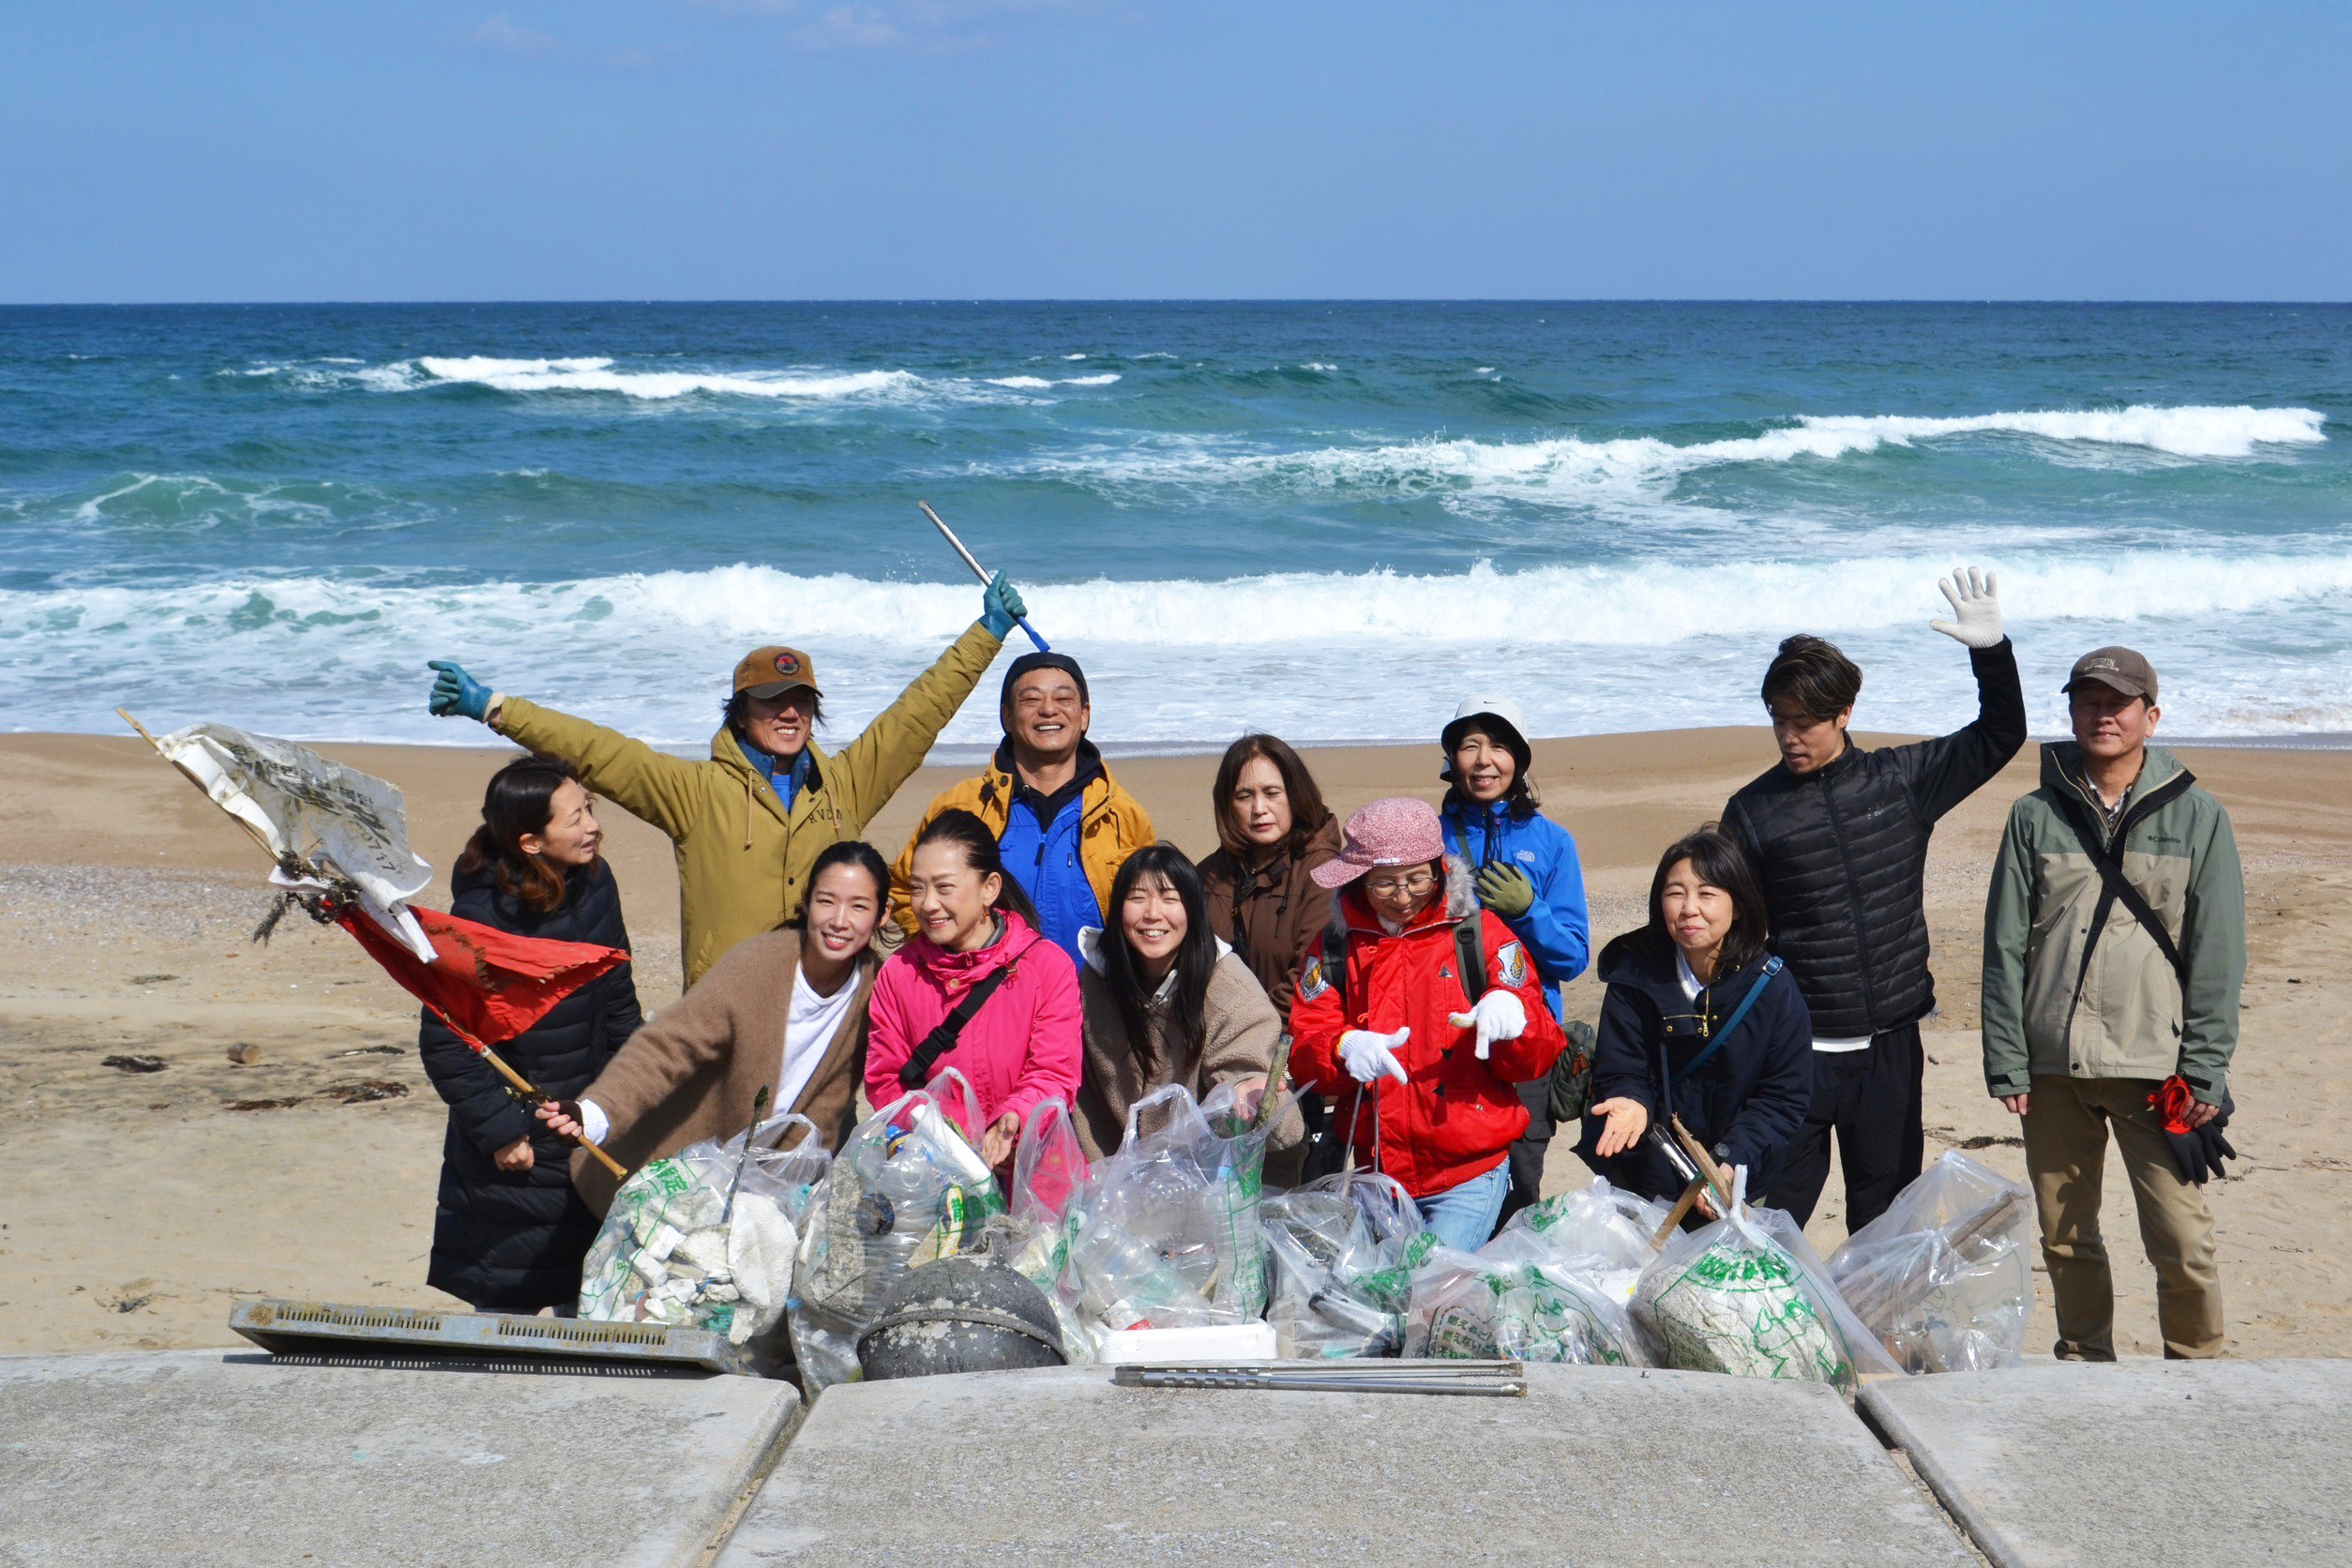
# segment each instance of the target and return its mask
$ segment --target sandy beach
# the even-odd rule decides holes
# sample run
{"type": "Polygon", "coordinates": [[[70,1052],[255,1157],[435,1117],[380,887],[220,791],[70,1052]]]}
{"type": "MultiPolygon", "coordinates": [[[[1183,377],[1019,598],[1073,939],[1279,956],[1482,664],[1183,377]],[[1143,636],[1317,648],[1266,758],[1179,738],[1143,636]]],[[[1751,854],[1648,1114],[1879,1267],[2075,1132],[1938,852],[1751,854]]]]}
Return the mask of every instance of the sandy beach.
{"type": "MultiPolygon", "coordinates": [[[[255,1293],[413,1304],[443,1300],[422,1285],[444,1114],[415,1059],[415,1009],[342,933],[291,917],[265,947],[249,940],[270,902],[259,856],[224,817],[134,738],[0,734],[0,1087],[13,1122],[0,1147],[0,1352],[218,1346],[232,1300],[255,1293]]],[[[2214,1187],[2233,1354],[2266,1356],[2352,1354],[2352,981],[2335,970],[2352,920],[2352,752],[2191,747],[2183,760],[2231,810],[2246,862],[2252,954],[2231,1138],[2245,1157],[2214,1187]]],[[[1655,852],[1773,759],[1765,731],[1723,729],[1538,742],[1535,774],[1547,810],[1578,838],[1591,892],[1596,940],[1634,925],[1655,852]]],[[[1937,836],[1927,888],[1942,1011],[1927,1022],[1929,1156],[1952,1146],[2022,1178],[2013,1120],[1984,1094],[1978,1061],[1975,995],[1983,878],[2009,803],[2034,783],[2031,746],[2004,775],[1944,822],[1937,836]]],[[[401,786],[416,847],[445,878],[502,751],[331,745],[322,750],[401,786]]],[[[610,807],[608,849],[622,885],[647,1011],[673,1001],[679,981],[674,874],[666,839],[610,807]]],[[[1113,766],[1168,837],[1197,854],[1211,847],[1207,792],[1214,757],[1117,760],[1113,766]]],[[[1433,747],[1321,749],[1309,759],[1337,810],[1395,792],[1438,797],[1433,747]]],[[[2111,1157],[2105,1223],[2119,1278],[2118,1345],[2131,1353],[2156,1350],[2152,1291],[2118,1164],[2111,1157]]],[[[969,769],[938,767],[917,776],[869,830],[892,852],[933,792],[969,769]]],[[[1835,1177],[1812,1235],[1824,1253],[1844,1234],[1835,1177]]],[[[1588,1179],[1562,1146],[1547,1176],[1555,1189],[1588,1179]]],[[[1573,1010],[1591,1018],[1601,992],[1590,976],[1570,988],[1573,1010]]]]}

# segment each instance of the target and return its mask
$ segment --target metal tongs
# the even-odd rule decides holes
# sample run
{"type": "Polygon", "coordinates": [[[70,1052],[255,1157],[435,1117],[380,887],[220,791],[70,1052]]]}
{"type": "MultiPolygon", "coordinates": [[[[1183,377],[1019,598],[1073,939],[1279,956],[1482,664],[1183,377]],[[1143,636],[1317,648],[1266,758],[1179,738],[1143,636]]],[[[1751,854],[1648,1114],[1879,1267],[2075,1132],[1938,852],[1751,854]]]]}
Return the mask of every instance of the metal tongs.
{"type": "Polygon", "coordinates": [[[1280,1363],[1166,1365],[1123,1364],[1115,1368],[1114,1384],[1121,1387],[1175,1389],[1239,1389],[1407,1394],[1522,1398],[1528,1394],[1524,1367],[1517,1360],[1350,1360],[1323,1363],[1280,1363]]]}

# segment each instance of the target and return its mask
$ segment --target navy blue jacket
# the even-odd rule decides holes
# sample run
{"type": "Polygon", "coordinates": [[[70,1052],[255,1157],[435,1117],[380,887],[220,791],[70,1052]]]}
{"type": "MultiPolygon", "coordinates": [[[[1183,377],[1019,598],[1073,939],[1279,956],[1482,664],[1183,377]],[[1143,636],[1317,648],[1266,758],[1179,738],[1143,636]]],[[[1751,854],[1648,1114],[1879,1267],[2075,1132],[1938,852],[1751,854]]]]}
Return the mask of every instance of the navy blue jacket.
{"type": "MultiPolygon", "coordinates": [[[[420,1052],[426,1071],[449,1108],[427,1283],[485,1310],[527,1311],[577,1302],[584,1256],[599,1224],[574,1189],[568,1174],[569,1150],[507,1095],[503,1078],[428,1009],[420,1025],[420,1052]],[[496,1151],[528,1135],[535,1162],[528,1172],[501,1172],[491,1159],[496,1151]]],[[[630,965],[623,964],[562,1000],[529,1031],[494,1048],[502,1059],[552,1099],[574,1098],[593,1081],[642,1019],[630,965]]],[[[520,936],[629,948],[616,882],[609,867],[601,859],[569,873],[565,902],[542,915],[500,892],[490,870],[454,875],[451,913],[520,936]]]]}
{"type": "Polygon", "coordinates": [[[1535,901],[1525,913],[1505,923],[1531,955],[1556,1019],[1563,1016],[1560,988],[1584,972],[1590,953],[1589,919],[1579,857],[1573,837],[1560,826],[1538,814],[1515,821],[1502,802],[1494,803],[1484,814],[1450,799],[1441,813],[1444,845],[1475,871],[1491,863],[1508,863],[1528,875],[1535,889],[1535,901]]]}
{"type": "MultiPolygon", "coordinates": [[[[1749,1167],[1748,1191],[1761,1192],[1802,1124],[1812,1101],[1812,1023],[1803,995],[1785,967],[1767,979],[1756,1003],[1695,1076],[1676,1081],[1672,1110],[1697,1139],[1727,1163],[1749,1167]]],[[[1690,998],[1682,992],[1674,948],[1644,928],[1612,940],[1601,956],[1600,974],[1606,983],[1592,1071],[1591,1104],[1625,1096],[1649,1108],[1653,1125],[1664,1122],[1661,1105],[1666,1072],[1683,1073],[1761,977],[1766,959],[1757,958],[1690,998]]],[[[1682,1184],[1661,1155],[1644,1144],[1604,1162],[1593,1154],[1603,1120],[1587,1115],[1578,1153],[1611,1182],[1653,1199],[1678,1198],[1682,1184]]]]}

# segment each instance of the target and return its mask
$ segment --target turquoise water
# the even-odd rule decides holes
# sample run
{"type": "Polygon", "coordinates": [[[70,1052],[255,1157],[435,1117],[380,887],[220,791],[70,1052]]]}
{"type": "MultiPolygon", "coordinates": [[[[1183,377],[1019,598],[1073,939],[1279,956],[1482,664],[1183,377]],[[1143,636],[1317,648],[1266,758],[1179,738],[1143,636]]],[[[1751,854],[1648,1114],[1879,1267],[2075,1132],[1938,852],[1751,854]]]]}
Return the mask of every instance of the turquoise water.
{"type": "MultiPolygon", "coordinates": [[[[208,717],[294,736],[464,742],[479,732],[424,715],[425,659],[455,656],[490,682],[685,746],[705,739],[726,672],[746,646],[787,640],[815,653],[841,729],[864,719],[972,616],[977,594],[913,505],[927,497],[1026,590],[1036,626],[1093,672],[1099,738],[1134,746],[1217,744],[1248,726],[1307,740],[1426,738],[1466,692],[1515,694],[1542,731],[1575,733],[1754,720],[1756,677],[1778,637],[1804,628],[1838,639],[1867,669],[1862,723],[1933,730],[1969,711],[1966,657],[1929,631],[1936,575],[1960,563],[1998,568],[2041,731],[2059,727],[2056,686],[2077,652],[2122,640],[2158,662],[2174,733],[2277,735],[2352,731],[2352,307],[1051,304],[332,307],[0,309],[0,654],[9,729],[109,731],[121,701],[156,726],[208,717]]],[[[993,728],[982,702],[948,736],[976,746],[993,728]]]]}

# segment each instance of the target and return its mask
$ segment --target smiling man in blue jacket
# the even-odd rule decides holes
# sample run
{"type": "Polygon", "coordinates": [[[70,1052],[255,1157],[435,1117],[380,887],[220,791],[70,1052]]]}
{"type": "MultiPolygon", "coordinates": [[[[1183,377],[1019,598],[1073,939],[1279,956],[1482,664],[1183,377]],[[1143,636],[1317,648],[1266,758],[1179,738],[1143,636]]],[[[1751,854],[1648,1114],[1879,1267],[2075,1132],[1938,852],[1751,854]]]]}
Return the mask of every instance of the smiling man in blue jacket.
{"type": "MultiPolygon", "coordinates": [[[[1578,852],[1568,831],[1541,815],[1530,776],[1531,753],[1521,711],[1506,697],[1474,697],[1461,703],[1440,738],[1446,761],[1440,776],[1451,786],[1440,811],[1445,847],[1471,868],[1482,905],[1501,918],[1530,954],[1555,1019],[1564,1017],[1560,988],[1584,972],[1591,957],[1590,927],[1578,852]]],[[[1530,1123],[1511,1152],[1512,1186],[1504,1215],[1539,1199],[1544,1163],[1554,1128],[1548,1107],[1548,1079],[1517,1086],[1530,1123]]]]}

